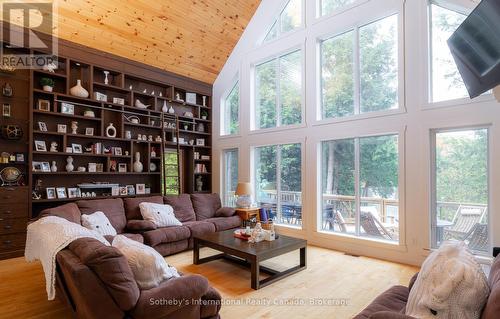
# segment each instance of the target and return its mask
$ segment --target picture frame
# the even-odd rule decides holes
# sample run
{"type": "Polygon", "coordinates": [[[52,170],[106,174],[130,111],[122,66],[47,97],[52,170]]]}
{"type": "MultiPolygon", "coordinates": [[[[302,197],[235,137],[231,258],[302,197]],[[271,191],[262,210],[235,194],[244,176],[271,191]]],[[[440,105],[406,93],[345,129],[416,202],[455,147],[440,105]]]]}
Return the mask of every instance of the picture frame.
{"type": "Polygon", "coordinates": [[[72,153],[79,154],[83,153],[82,145],[80,144],[74,144],[73,142],[72,147],[72,153]]]}
{"type": "Polygon", "coordinates": [[[81,193],[79,188],[68,188],[67,190],[67,194],[68,198],[76,198],[81,197],[81,193]]]}
{"type": "Polygon", "coordinates": [[[127,196],[128,194],[128,190],[126,186],[120,186],[119,189],[119,196],[127,196]]]}
{"type": "Polygon", "coordinates": [[[112,148],[113,154],[113,155],[118,156],[122,156],[122,148],[120,147],[114,147],[112,148]]]}
{"type": "Polygon", "coordinates": [[[39,111],[50,112],[50,107],[51,105],[49,100],[41,99],[39,99],[38,102],[38,109],[39,111]]]}
{"type": "Polygon", "coordinates": [[[42,170],[42,162],[34,161],[32,163],[32,171],[35,172],[41,172],[42,170]]]}
{"type": "Polygon", "coordinates": [[[61,113],[64,114],[74,115],[74,105],[69,103],[63,102],[61,104],[61,113]]]}
{"type": "Polygon", "coordinates": [[[201,139],[197,138],[196,141],[196,146],[205,146],[205,139],[201,139]]]}
{"type": "Polygon", "coordinates": [[[113,186],[111,189],[111,195],[114,196],[119,196],[120,194],[120,187],[116,186],[113,186]]]}
{"type": "Polygon", "coordinates": [[[46,132],[48,131],[46,123],[44,122],[39,121],[38,123],[39,129],[42,132],[46,132]]]}
{"type": "Polygon", "coordinates": [[[6,118],[10,118],[11,116],[11,105],[8,103],[4,103],[2,107],[2,116],[6,118]]]}
{"type": "Polygon", "coordinates": [[[65,152],[68,153],[72,154],[73,152],[73,148],[71,147],[66,147],[65,152]]]}
{"type": "Polygon", "coordinates": [[[16,158],[16,162],[25,162],[25,154],[23,153],[17,153],[15,154],[16,158]]]}
{"type": "Polygon", "coordinates": [[[97,172],[97,163],[88,163],[88,172],[90,173],[95,172],[93,173],[97,172]]]}
{"type": "Polygon", "coordinates": [[[67,198],[66,188],[64,187],[57,187],[56,190],[57,198],[59,199],[63,199],[67,198]]]}
{"type": "Polygon", "coordinates": [[[122,173],[126,173],[127,171],[127,164],[125,163],[119,163],[118,166],[118,172],[122,173]]]}
{"type": "Polygon", "coordinates": [[[96,163],[96,172],[101,172],[101,173],[105,170],[103,170],[104,168],[103,163],[96,163]]]}
{"type": "Polygon", "coordinates": [[[56,188],[54,187],[47,187],[46,190],[46,195],[47,199],[56,199],[56,188]]]}
{"type": "Polygon", "coordinates": [[[116,160],[110,160],[109,163],[109,171],[112,172],[116,172],[117,170],[117,165],[118,165],[116,160]]]}
{"type": "Polygon", "coordinates": [[[39,152],[45,152],[47,151],[46,142],[41,140],[36,140],[34,141],[35,145],[35,150],[39,152]]]}
{"type": "Polygon", "coordinates": [[[146,194],[145,189],[145,184],[136,184],[136,194],[139,195],[146,194]]]}
{"type": "Polygon", "coordinates": [[[127,187],[127,195],[135,195],[135,189],[134,185],[129,185],[125,186],[127,187]]]}
{"type": "Polygon", "coordinates": [[[92,127],[87,127],[85,130],[85,135],[88,136],[93,136],[94,134],[94,128],[92,127]]]}
{"type": "Polygon", "coordinates": [[[51,172],[50,163],[48,162],[41,162],[42,173],[43,172],[51,172]]]}
{"type": "Polygon", "coordinates": [[[116,97],[113,97],[113,103],[116,104],[125,105],[125,99],[116,97]]]}
{"type": "Polygon", "coordinates": [[[191,104],[198,104],[196,103],[197,101],[197,95],[196,93],[186,92],[186,103],[191,104]]]}
{"type": "Polygon", "coordinates": [[[65,124],[58,124],[57,127],[57,132],[60,133],[67,133],[67,125],[65,124]]]}

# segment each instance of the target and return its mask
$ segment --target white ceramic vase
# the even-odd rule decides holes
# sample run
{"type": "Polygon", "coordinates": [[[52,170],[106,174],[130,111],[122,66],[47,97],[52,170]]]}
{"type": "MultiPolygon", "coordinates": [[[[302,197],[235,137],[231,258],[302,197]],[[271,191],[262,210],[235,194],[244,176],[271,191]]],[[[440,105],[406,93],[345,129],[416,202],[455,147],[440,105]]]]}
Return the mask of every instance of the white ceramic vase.
{"type": "Polygon", "coordinates": [[[78,78],[76,85],[70,89],[70,94],[74,96],[85,98],[88,98],[89,94],[89,93],[86,89],[82,87],[80,78],[79,80],[78,78]]]}
{"type": "Polygon", "coordinates": [[[56,161],[52,161],[51,172],[57,172],[57,168],[56,161]]]}
{"type": "Polygon", "coordinates": [[[140,160],[140,152],[136,152],[135,155],[135,160],[133,164],[133,168],[134,172],[140,173],[143,172],[143,165],[140,160]]]}
{"type": "Polygon", "coordinates": [[[72,172],[74,170],[73,159],[70,155],[69,158],[68,156],[66,160],[67,162],[66,168],[65,166],[67,172],[72,172]]]}

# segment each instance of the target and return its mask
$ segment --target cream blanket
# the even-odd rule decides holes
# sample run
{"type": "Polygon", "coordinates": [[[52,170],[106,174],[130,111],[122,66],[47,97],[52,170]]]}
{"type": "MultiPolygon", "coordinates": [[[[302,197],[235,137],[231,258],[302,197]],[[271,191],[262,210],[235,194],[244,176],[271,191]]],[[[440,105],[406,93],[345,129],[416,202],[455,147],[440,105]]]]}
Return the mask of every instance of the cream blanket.
{"type": "Polygon", "coordinates": [[[28,225],[27,232],[27,237],[25,251],[25,258],[28,262],[40,260],[45,274],[47,295],[49,300],[55,299],[55,280],[56,258],[57,253],[68,245],[73,241],[77,239],[86,237],[98,240],[109,247],[108,241],[103,236],[80,225],[55,216],[48,216],[28,225]]]}

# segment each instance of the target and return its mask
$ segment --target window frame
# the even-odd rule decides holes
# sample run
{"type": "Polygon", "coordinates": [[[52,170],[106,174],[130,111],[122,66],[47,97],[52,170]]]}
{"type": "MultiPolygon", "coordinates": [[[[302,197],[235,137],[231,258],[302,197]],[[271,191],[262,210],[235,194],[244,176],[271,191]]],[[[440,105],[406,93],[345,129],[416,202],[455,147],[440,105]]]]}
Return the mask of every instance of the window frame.
{"type": "Polygon", "coordinates": [[[307,10],[306,0],[300,0],[301,4],[301,22],[300,26],[296,28],[283,33],[282,34],[281,27],[281,16],[288,5],[292,0],[286,0],[279,6],[279,10],[277,10],[277,13],[273,15],[273,19],[271,25],[265,30],[267,30],[261,38],[257,42],[257,46],[264,46],[274,42],[278,41],[283,38],[298,31],[306,29],[306,8],[307,10]],[[267,37],[275,25],[277,26],[277,34],[276,38],[266,41],[267,37]]]}
{"type": "Polygon", "coordinates": [[[327,19],[353,9],[366,3],[370,1],[371,0],[357,0],[350,4],[335,9],[331,12],[327,14],[323,14],[322,8],[322,4],[324,0],[317,0],[316,3],[315,18],[317,23],[318,22],[327,19]]]}
{"type": "Polygon", "coordinates": [[[492,195],[491,178],[491,164],[492,160],[491,156],[493,144],[491,136],[492,128],[492,124],[479,124],[477,125],[453,126],[449,127],[431,128],[429,130],[430,160],[429,165],[429,219],[430,219],[428,224],[429,228],[429,249],[434,250],[437,249],[433,247],[436,239],[433,229],[436,227],[437,215],[436,206],[437,208],[437,189],[436,181],[437,177],[436,162],[436,137],[437,133],[455,132],[470,130],[487,129],[487,152],[486,156],[487,160],[487,191],[488,197],[487,204],[488,212],[487,216],[488,228],[488,248],[486,252],[480,251],[472,251],[479,261],[484,258],[486,260],[491,260],[491,252],[493,240],[491,208],[492,195]]]}
{"type": "Polygon", "coordinates": [[[240,80],[239,75],[235,76],[229,89],[225,91],[221,100],[220,122],[219,135],[220,138],[235,137],[240,136],[241,132],[241,91],[240,80]],[[237,86],[239,90],[238,97],[238,131],[232,134],[230,133],[227,134],[224,132],[226,128],[226,119],[227,103],[227,99],[232,92],[237,86]]]}
{"type": "Polygon", "coordinates": [[[226,201],[226,194],[228,190],[226,189],[227,183],[227,174],[226,174],[228,166],[227,165],[227,159],[226,157],[227,153],[236,151],[236,153],[238,164],[238,168],[237,166],[236,171],[238,175],[238,180],[240,180],[239,168],[240,160],[240,151],[239,147],[235,146],[236,147],[231,147],[225,148],[221,150],[221,157],[222,159],[221,164],[221,168],[222,174],[220,175],[221,177],[221,194],[223,194],[223,204],[225,205],[229,204],[226,201]]]}

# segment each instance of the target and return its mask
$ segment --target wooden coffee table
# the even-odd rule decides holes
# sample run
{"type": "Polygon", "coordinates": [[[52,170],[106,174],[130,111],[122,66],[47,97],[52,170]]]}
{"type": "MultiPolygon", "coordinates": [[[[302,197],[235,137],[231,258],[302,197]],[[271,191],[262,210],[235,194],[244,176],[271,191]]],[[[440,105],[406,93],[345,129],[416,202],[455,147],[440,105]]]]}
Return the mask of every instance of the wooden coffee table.
{"type": "Polygon", "coordinates": [[[235,238],[233,234],[234,230],[228,230],[198,237],[194,237],[194,245],[193,264],[200,264],[219,259],[223,259],[243,265],[248,266],[251,270],[251,288],[258,289],[266,286],[276,281],[291,275],[307,268],[306,255],[307,241],[302,239],[281,235],[275,240],[270,242],[264,241],[257,243],[251,243],[241,239],[235,238]],[[259,265],[262,261],[282,255],[296,250],[300,250],[300,264],[284,271],[278,271],[259,265]],[[200,258],[200,247],[207,247],[223,252],[209,257],[200,258]],[[260,280],[259,276],[261,271],[270,275],[267,279],[260,280]]]}

